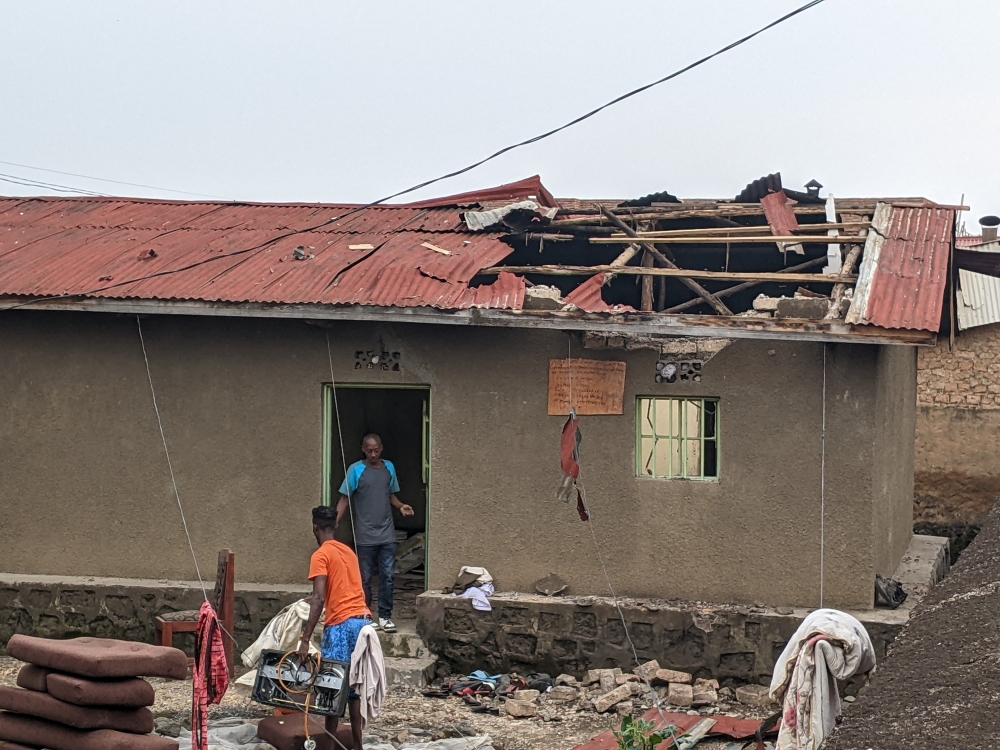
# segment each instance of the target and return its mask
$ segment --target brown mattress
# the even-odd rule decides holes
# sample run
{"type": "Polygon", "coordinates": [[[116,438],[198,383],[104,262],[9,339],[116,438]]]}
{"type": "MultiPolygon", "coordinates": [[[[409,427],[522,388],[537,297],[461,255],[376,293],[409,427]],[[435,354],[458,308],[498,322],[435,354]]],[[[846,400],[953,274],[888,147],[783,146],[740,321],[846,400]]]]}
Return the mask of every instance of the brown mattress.
{"type": "Polygon", "coordinates": [[[57,671],[93,678],[117,678],[147,676],[182,679],[187,677],[188,663],[185,654],[178,649],[117,640],[85,637],[66,640],[53,640],[17,634],[12,637],[7,646],[8,655],[19,660],[57,671]]]}
{"type": "Polygon", "coordinates": [[[111,706],[123,708],[133,708],[151,706],[155,703],[155,691],[147,681],[137,678],[129,678],[118,680],[93,680],[77,676],[57,673],[48,673],[46,684],[49,693],[60,700],[80,706],[111,706]]]}
{"type": "MultiPolygon", "coordinates": [[[[303,750],[305,735],[305,728],[302,714],[283,715],[264,718],[258,725],[258,737],[273,746],[278,750],[303,750]]],[[[318,750],[341,750],[341,747],[334,742],[324,732],[324,718],[311,715],[309,719],[310,727],[310,737],[316,741],[318,750]]],[[[353,739],[349,723],[346,719],[341,721],[336,733],[337,739],[347,750],[353,750],[353,739]]]]}
{"type": "Polygon", "coordinates": [[[25,664],[18,673],[16,684],[20,687],[38,692],[47,692],[47,677],[51,671],[32,664],[25,664]]]}
{"type": "Polygon", "coordinates": [[[19,714],[38,717],[81,729],[109,729],[138,734],[148,734],[153,731],[154,723],[152,712],[146,708],[83,707],[62,701],[49,694],[36,692],[19,688],[0,686],[0,709],[19,714]]]}
{"type": "Polygon", "coordinates": [[[143,735],[124,733],[111,730],[80,730],[32,717],[0,712],[0,741],[5,741],[56,750],[179,750],[179,742],[154,735],[143,735]]]}
{"type": "Polygon", "coordinates": [[[5,742],[0,739],[0,749],[5,750],[39,750],[36,748],[30,747],[25,745],[9,742],[5,742]]]}

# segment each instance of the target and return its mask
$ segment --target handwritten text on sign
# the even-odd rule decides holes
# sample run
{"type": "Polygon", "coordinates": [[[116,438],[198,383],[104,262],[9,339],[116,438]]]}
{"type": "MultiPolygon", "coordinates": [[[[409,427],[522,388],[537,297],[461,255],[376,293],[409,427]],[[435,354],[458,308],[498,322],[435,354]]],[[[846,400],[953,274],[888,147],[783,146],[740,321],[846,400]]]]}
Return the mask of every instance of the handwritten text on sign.
{"type": "Polygon", "coordinates": [[[626,372],[626,362],[581,359],[573,359],[571,368],[569,360],[550,360],[549,374],[548,415],[568,415],[572,404],[578,415],[622,415],[626,372]]]}

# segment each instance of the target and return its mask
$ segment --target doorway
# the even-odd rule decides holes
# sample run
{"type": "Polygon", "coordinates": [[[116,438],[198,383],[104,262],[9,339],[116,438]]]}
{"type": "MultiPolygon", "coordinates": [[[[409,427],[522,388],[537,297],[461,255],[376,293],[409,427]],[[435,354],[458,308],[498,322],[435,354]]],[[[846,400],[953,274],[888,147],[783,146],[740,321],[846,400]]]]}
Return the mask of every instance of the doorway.
{"type": "MultiPolygon", "coordinates": [[[[401,621],[415,619],[416,596],[426,591],[426,569],[430,489],[430,388],[425,386],[372,386],[357,384],[327,384],[324,388],[324,504],[336,505],[345,472],[344,467],[362,459],[361,443],[364,436],[374,432],[381,437],[384,449],[383,457],[395,465],[400,487],[398,499],[414,509],[414,516],[405,518],[393,510],[398,546],[395,580],[394,618],[401,621]]],[[[353,546],[352,525],[346,517],[338,530],[337,539],[353,546]]],[[[377,574],[372,584],[373,598],[377,596],[377,574]]]]}

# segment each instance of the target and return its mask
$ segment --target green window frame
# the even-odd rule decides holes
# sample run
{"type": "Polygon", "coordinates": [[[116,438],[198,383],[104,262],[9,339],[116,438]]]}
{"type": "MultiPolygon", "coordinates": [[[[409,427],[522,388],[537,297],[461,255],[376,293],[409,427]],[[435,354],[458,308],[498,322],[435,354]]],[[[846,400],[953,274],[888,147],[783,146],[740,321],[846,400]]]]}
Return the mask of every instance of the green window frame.
{"type": "Polygon", "coordinates": [[[721,469],[720,408],[718,398],[656,397],[639,396],[636,400],[636,472],[638,477],[653,479],[681,479],[703,481],[718,481],[721,469]]]}

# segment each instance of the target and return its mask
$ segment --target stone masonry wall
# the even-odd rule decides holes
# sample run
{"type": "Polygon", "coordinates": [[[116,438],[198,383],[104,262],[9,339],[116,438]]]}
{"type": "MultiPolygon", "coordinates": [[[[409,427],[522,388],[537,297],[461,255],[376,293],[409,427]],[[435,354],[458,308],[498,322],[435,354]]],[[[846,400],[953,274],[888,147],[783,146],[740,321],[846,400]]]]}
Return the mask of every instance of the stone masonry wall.
{"type": "Polygon", "coordinates": [[[923,524],[974,526],[981,523],[1000,495],[1000,463],[995,459],[1000,451],[1000,325],[990,325],[961,332],[956,338],[954,351],[948,351],[947,340],[932,348],[920,348],[918,355],[917,418],[914,485],[914,521],[923,524]]]}
{"type": "Polygon", "coordinates": [[[983,409],[1000,409],[1000,325],[990,325],[961,332],[956,338],[954,351],[949,351],[946,339],[936,347],[920,347],[918,354],[918,405],[923,406],[983,409]]]}
{"type": "MultiPolygon", "coordinates": [[[[197,609],[203,601],[202,591],[196,583],[126,579],[70,578],[0,574],[0,653],[11,636],[18,633],[53,638],[88,636],[115,638],[152,643],[154,639],[154,618],[161,613],[197,609]]],[[[309,588],[238,584],[236,589],[235,620],[237,647],[240,651],[248,647],[275,614],[287,605],[307,595],[309,588]]],[[[178,635],[174,645],[190,650],[193,646],[193,635],[178,635]]]]}
{"type": "MultiPolygon", "coordinates": [[[[560,673],[579,675],[589,669],[620,667],[629,672],[636,664],[620,617],[611,599],[592,597],[545,597],[523,594],[501,594],[491,598],[492,612],[475,611],[469,600],[429,591],[417,599],[418,631],[430,650],[457,671],[467,673],[473,670],[560,673]]],[[[622,605],[625,619],[640,662],[655,659],[664,667],[731,682],[769,683],[775,661],[809,610],[777,610],[754,607],[645,602],[622,605]]],[[[897,612],[865,622],[880,661],[906,619],[897,612]]]]}

